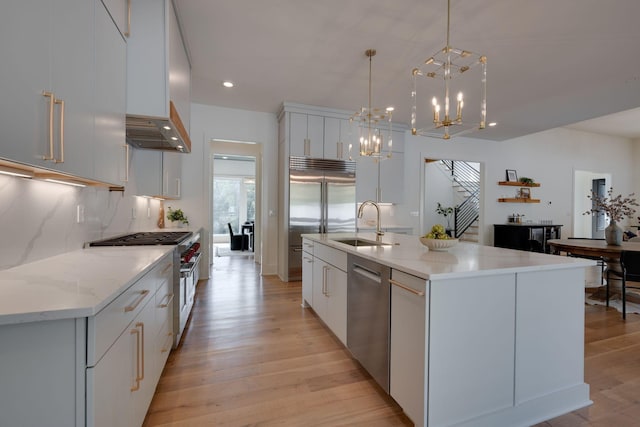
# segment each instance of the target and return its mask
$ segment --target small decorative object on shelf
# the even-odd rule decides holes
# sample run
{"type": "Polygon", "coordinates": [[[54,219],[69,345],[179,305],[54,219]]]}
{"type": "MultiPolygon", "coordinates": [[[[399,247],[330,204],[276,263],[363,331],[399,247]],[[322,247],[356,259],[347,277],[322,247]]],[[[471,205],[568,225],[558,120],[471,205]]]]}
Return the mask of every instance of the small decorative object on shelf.
{"type": "Polygon", "coordinates": [[[507,168],[506,173],[506,181],[511,182],[518,182],[517,173],[515,170],[508,170],[507,168]]]}
{"type": "Polygon", "coordinates": [[[583,213],[583,215],[589,215],[593,213],[606,213],[610,220],[610,224],[605,229],[605,239],[607,244],[620,246],[622,243],[622,234],[623,230],[616,224],[625,217],[633,215],[636,211],[632,206],[639,206],[634,196],[635,192],[630,194],[624,198],[620,194],[614,197],[612,187],[610,187],[606,197],[600,196],[596,193],[592,191],[587,197],[593,202],[593,207],[589,210],[583,213]]]}
{"type": "Polygon", "coordinates": [[[534,180],[532,178],[526,177],[520,177],[518,181],[523,184],[534,184],[534,180]]]}

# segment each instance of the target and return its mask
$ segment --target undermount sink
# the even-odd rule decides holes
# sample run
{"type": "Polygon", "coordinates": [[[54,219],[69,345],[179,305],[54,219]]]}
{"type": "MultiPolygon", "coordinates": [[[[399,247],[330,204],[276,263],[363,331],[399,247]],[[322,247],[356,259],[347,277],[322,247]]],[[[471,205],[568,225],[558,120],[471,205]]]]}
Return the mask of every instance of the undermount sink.
{"type": "Polygon", "coordinates": [[[352,246],[356,247],[375,246],[390,246],[391,244],[364,239],[356,238],[347,238],[343,239],[331,239],[334,241],[352,246]]]}

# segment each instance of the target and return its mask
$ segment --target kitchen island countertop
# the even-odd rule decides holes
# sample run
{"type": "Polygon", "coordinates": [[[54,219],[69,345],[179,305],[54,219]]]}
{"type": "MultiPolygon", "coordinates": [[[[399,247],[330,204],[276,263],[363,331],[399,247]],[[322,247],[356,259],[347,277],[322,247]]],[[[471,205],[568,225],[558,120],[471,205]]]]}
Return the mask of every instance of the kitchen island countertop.
{"type": "Polygon", "coordinates": [[[173,250],[175,246],[133,246],[129,247],[104,247],[85,249],[69,252],[4,270],[0,271],[0,325],[91,316],[96,314],[109,303],[141,277],[158,261],[173,250]]]}
{"type": "Polygon", "coordinates": [[[375,241],[375,233],[330,233],[328,234],[304,234],[303,237],[337,249],[379,262],[425,279],[463,278],[473,276],[492,275],[499,271],[505,273],[573,268],[577,266],[590,267],[596,263],[590,260],[507,249],[465,242],[461,242],[446,251],[431,251],[420,243],[418,236],[387,233],[381,239],[385,246],[370,246],[356,247],[336,241],[336,239],[357,238],[375,241]]]}

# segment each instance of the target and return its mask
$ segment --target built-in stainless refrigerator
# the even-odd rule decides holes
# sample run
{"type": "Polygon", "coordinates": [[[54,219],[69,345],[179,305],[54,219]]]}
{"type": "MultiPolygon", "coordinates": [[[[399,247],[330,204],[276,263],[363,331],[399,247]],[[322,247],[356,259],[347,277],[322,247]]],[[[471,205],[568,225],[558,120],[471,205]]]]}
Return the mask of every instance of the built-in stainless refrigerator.
{"type": "Polygon", "coordinates": [[[289,244],[288,273],[288,280],[300,280],[302,276],[302,241],[301,234],[312,233],[353,232],[356,228],[356,205],[355,192],[356,166],[354,161],[321,159],[291,156],[289,166],[289,231],[288,240],[289,244]]]}

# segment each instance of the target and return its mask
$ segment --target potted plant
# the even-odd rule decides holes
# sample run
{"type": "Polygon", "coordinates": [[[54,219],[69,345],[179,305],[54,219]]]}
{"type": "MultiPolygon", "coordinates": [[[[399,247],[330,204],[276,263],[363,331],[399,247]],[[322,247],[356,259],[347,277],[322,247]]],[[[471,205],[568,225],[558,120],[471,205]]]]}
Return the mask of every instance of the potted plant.
{"type": "Polygon", "coordinates": [[[436,214],[437,213],[444,216],[444,217],[447,222],[447,231],[449,232],[451,229],[450,222],[450,218],[451,216],[454,212],[455,207],[444,207],[439,201],[437,204],[436,214]]]}
{"type": "Polygon", "coordinates": [[[593,191],[587,197],[593,201],[593,207],[582,215],[604,212],[609,216],[610,224],[605,229],[605,239],[608,245],[622,245],[622,234],[623,230],[616,224],[626,216],[630,216],[636,211],[631,206],[639,206],[635,198],[633,192],[623,199],[620,194],[614,197],[612,186],[607,192],[607,197],[602,197],[593,191]]]}
{"type": "Polygon", "coordinates": [[[181,209],[178,209],[174,210],[170,207],[168,207],[167,218],[168,219],[179,227],[181,227],[184,225],[188,225],[189,223],[188,218],[186,217],[181,209]]]}

